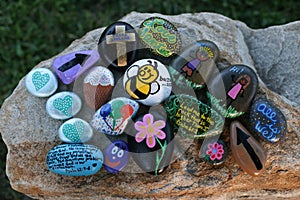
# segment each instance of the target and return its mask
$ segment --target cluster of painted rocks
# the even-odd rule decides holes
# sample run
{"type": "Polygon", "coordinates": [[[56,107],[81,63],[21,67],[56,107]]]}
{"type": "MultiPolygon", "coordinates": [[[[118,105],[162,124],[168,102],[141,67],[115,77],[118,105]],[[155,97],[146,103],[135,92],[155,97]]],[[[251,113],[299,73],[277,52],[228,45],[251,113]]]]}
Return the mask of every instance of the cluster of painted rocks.
{"type": "MultiPolygon", "coordinates": [[[[106,170],[111,173],[116,173],[123,170],[129,161],[130,154],[140,168],[144,171],[156,175],[162,173],[170,163],[174,148],[173,138],[177,135],[190,139],[204,139],[198,156],[213,165],[219,165],[224,162],[228,154],[227,144],[219,138],[223,131],[224,122],[226,118],[235,118],[244,114],[251,107],[250,111],[251,131],[265,139],[271,142],[276,142],[286,134],[286,121],[281,111],[276,108],[274,104],[264,99],[259,99],[252,103],[258,87],[258,80],[255,72],[249,67],[241,64],[229,66],[219,72],[216,63],[220,53],[217,45],[211,41],[205,40],[200,40],[181,51],[181,37],[176,27],[170,21],[157,17],[152,17],[142,22],[137,33],[131,25],[124,22],[116,22],[106,28],[99,39],[98,50],[83,50],[67,54],[54,59],[52,67],[56,74],[45,68],[34,69],[27,75],[25,83],[28,91],[36,97],[49,97],[46,104],[46,109],[50,117],[59,120],[66,120],[60,127],[57,133],[63,144],[57,146],[50,150],[47,156],[47,165],[50,171],[61,175],[78,176],[85,176],[97,173],[103,165],[106,170]],[[102,152],[100,148],[89,144],[82,144],[91,140],[94,134],[94,130],[99,133],[114,137],[113,141],[102,152]],[[75,92],[67,91],[55,93],[59,83],[57,76],[63,84],[71,84],[78,80],[82,82],[84,103],[75,92]],[[75,116],[80,112],[82,105],[87,105],[94,113],[90,123],[75,116]],[[122,91],[130,97],[119,96],[112,98],[115,81],[119,79],[121,73],[122,91]],[[148,108],[163,104],[164,112],[148,108]],[[127,142],[119,138],[124,132],[127,136],[127,142]],[[103,62],[104,66],[96,65],[99,61],[103,62]],[[83,80],[78,79],[84,74],[83,80]]],[[[230,146],[234,158],[244,171],[254,176],[259,174],[265,169],[266,153],[261,145],[247,129],[239,121],[233,121],[230,128],[230,146]]]]}

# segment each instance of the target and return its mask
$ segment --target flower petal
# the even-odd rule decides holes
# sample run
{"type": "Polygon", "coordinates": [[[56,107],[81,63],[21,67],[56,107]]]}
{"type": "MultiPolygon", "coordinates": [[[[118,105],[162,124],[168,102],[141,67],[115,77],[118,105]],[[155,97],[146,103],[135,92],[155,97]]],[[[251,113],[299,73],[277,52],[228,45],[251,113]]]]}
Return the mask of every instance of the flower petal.
{"type": "Polygon", "coordinates": [[[151,114],[146,114],[145,116],[144,114],[143,121],[145,125],[152,125],[153,123],[153,115],[151,114]]]}
{"type": "Polygon", "coordinates": [[[213,162],[216,158],[216,154],[212,154],[210,157],[210,158],[213,162]]]}
{"type": "Polygon", "coordinates": [[[224,154],[224,150],[222,149],[218,149],[218,153],[223,154],[224,154]]]}
{"type": "Polygon", "coordinates": [[[135,140],[139,143],[145,139],[147,135],[145,131],[142,131],[138,132],[135,136],[135,140]]]}
{"type": "Polygon", "coordinates": [[[159,121],[155,121],[153,125],[153,126],[156,130],[164,128],[166,124],[165,121],[161,120],[157,120],[159,121]]]}
{"type": "Polygon", "coordinates": [[[153,148],[155,146],[156,142],[155,138],[152,134],[152,136],[147,136],[146,143],[149,148],[153,148]]]}
{"type": "Polygon", "coordinates": [[[220,160],[222,159],[222,155],[218,153],[216,154],[215,154],[217,159],[220,160]]]}
{"type": "Polygon", "coordinates": [[[212,153],[212,151],[211,150],[207,150],[206,153],[207,155],[211,155],[212,153]]]}
{"type": "Polygon", "coordinates": [[[160,140],[161,138],[161,140],[166,138],[166,135],[164,131],[160,130],[158,130],[155,134],[160,140]]]}
{"type": "Polygon", "coordinates": [[[147,128],[147,126],[144,122],[138,121],[134,124],[136,130],[141,131],[145,131],[147,128]]]}
{"type": "Polygon", "coordinates": [[[211,149],[213,149],[213,144],[208,144],[208,148],[211,149]]]}
{"type": "Polygon", "coordinates": [[[218,149],[223,149],[223,145],[221,144],[219,144],[218,149]]]}
{"type": "Polygon", "coordinates": [[[219,146],[217,142],[215,142],[214,144],[213,142],[213,147],[215,148],[219,148],[217,147],[219,146]]]}

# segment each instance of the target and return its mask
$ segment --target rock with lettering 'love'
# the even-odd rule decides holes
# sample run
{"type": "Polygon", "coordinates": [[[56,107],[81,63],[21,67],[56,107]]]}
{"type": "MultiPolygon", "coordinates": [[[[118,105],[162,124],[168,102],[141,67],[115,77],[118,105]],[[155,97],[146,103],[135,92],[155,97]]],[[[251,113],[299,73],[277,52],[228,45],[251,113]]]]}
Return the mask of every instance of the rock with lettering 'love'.
{"type": "Polygon", "coordinates": [[[256,176],[260,174],[265,168],[265,165],[267,156],[265,151],[259,142],[254,139],[254,138],[244,126],[239,122],[235,121],[231,123],[230,130],[230,144],[233,156],[237,164],[246,172],[250,175],[252,176],[256,176]]]}
{"type": "Polygon", "coordinates": [[[268,141],[272,142],[276,142],[278,141],[285,136],[287,127],[287,123],[285,117],[281,111],[271,102],[265,99],[257,99],[253,104],[251,108],[250,115],[250,120],[252,128],[255,132],[268,141]]]}
{"type": "Polygon", "coordinates": [[[46,163],[49,170],[57,174],[69,176],[87,176],[92,175],[96,173],[101,169],[103,162],[103,154],[99,148],[95,146],[86,144],[62,144],[57,146],[56,146],[48,152],[46,159],[46,163]]]}
{"type": "Polygon", "coordinates": [[[136,32],[133,27],[129,24],[124,22],[119,21],[112,24],[105,29],[102,34],[99,41],[98,46],[98,50],[102,58],[106,65],[111,66],[118,68],[125,68],[131,65],[134,61],[137,53],[138,41],[138,37],[136,32]]]}

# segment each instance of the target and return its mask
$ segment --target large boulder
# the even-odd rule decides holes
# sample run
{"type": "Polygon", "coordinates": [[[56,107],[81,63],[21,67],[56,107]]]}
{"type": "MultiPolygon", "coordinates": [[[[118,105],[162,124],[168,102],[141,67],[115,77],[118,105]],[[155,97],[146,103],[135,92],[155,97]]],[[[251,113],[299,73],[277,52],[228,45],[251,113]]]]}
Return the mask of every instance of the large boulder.
{"type": "MultiPolygon", "coordinates": [[[[252,177],[242,171],[234,161],[230,151],[228,158],[223,166],[215,169],[198,158],[199,147],[198,142],[193,142],[184,154],[175,160],[165,172],[158,176],[141,173],[132,173],[122,172],[116,175],[109,174],[103,169],[95,175],[86,177],[69,177],[57,175],[51,172],[47,168],[45,160],[47,152],[60,142],[56,133],[62,122],[49,118],[44,107],[47,99],[34,97],[28,93],[24,86],[24,77],[20,82],[10,97],[5,100],[0,112],[0,129],[4,141],[8,148],[7,163],[7,174],[11,184],[14,189],[34,198],[43,199],[101,199],[105,197],[138,198],[176,198],[180,199],[213,198],[227,199],[236,198],[250,199],[255,198],[300,197],[300,111],[299,106],[300,64],[300,21],[280,26],[276,26],[258,30],[251,29],[241,22],[230,19],[221,15],[210,13],[184,14],[173,16],[166,16],[159,14],[149,14],[133,12],[121,19],[137,28],[143,20],[152,16],[158,16],[167,19],[176,25],[181,34],[184,47],[200,39],[205,39],[213,41],[217,44],[220,50],[220,57],[218,61],[218,66],[240,63],[248,65],[254,68],[260,77],[259,95],[266,97],[274,102],[287,118],[288,128],[286,138],[279,143],[273,144],[262,141],[262,144],[267,151],[268,157],[266,165],[266,171],[257,177],[252,177]]],[[[70,52],[87,49],[97,49],[98,39],[105,28],[100,28],[87,33],[82,39],[76,40],[65,50],[60,55],[70,52]]],[[[50,68],[55,56],[38,64],[35,68],[42,67],[50,68]]],[[[224,135],[228,134],[228,128],[225,127],[224,135]]]]}

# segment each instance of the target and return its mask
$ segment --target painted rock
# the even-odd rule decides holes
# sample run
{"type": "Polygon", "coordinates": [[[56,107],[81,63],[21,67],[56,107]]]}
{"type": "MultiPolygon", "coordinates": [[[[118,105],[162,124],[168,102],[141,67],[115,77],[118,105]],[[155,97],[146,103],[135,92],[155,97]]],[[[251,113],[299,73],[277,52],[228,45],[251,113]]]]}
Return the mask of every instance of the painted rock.
{"type": "Polygon", "coordinates": [[[228,148],[226,144],[223,140],[205,140],[202,145],[199,153],[199,157],[204,159],[207,162],[213,165],[219,165],[223,163],[224,163],[228,154],[228,148]]]}
{"type": "Polygon", "coordinates": [[[232,118],[237,117],[243,114],[249,109],[250,104],[256,93],[258,85],[258,80],[256,74],[252,69],[247,66],[243,65],[233,65],[221,71],[219,75],[213,78],[211,82],[208,85],[209,92],[208,97],[212,105],[212,107],[222,114],[225,118],[232,118]]]}
{"type": "Polygon", "coordinates": [[[69,176],[87,176],[92,175],[96,173],[101,169],[103,162],[103,154],[100,149],[95,146],[91,145],[83,144],[63,144],[56,146],[48,152],[46,159],[46,163],[49,170],[57,174],[69,176]]]}
{"type": "Polygon", "coordinates": [[[173,152],[174,147],[174,143],[170,141],[174,138],[174,135],[170,128],[169,123],[165,118],[165,117],[158,113],[149,113],[138,116],[133,126],[128,129],[130,132],[127,133],[128,139],[128,143],[129,149],[134,160],[139,166],[143,171],[156,175],[163,172],[167,167],[170,163],[173,152]]]}
{"type": "Polygon", "coordinates": [[[172,63],[172,66],[186,78],[191,81],[198,84],[205,84],[210,77],[214,67],[215,67],[215,62],[219,54],[219,50],[216,44],[210,41],[206,40],[201,40],[191,45],[182,52],[179,55],[172,63]]]}
{"type": "Polygon", "coordinates": [[[81,101],[79,96],[72,92],[69,92],[65,91],[56,94],[50,97],[47,101],[46,105],[46,109],[48,113],[52,118],[57,119],[66,119],[70,118],[74,116],[80,111],[81,107],[81,101]]]}
{"type": "Polygon", "coordinates": [[[219,135],[222,131],[224,123],[224,120],[220,114],[219,114],[210,107],[197,99],[197,98],[189,95],[183,94],[178,95],[173,95],[168,98],[164,103],[164,107],[168,115],[168,117],[172,123],[174,132],[188,138],[203,138],[205,137],[219,135]]]}
{"type": "Polygon", "coordinates": [[[139,28],[138,33],[138,34],[145,46],[153,50],[153,52],[161,56],[166,58],[171,56],[175,53],[176,55],[180,51],[181,45],[181,38],[179,33],[177,29],[172,23],[165,19],[157,17],[151,17],[142,22],[142,23],[139,28]]]}
{"type": "Polygon", "coordinates": [[[252,127],[254,131],[265,139],[271,142],[276,142],[278,141],[285,136],[287,127],[287,123],[285,117],[282,113],[272,102],[268,101],[265,99],[257,99],[253,104],[251,108],[250,115],[250,120],[252,127]]]}
{"type": "Polygon", "coordinates": [[[119,21],[112,24],[105,29],[100,38],[98,45],[98,50],[102,58],[106,65],[110,65],[119,68],[124,68],[129,66],[133,63],[136,56],[136,52],[138,45],[137,41],[138,37],[136,32],[133,27],[129,24],[124,22],[119,21]]]}
{"type": "Polygon", "coordinates": [[[112,173],[116,173],[120,171],[127,165],[129,158],[129,150],[126,142],[125,142],[121,140],[116,140],[118,141],[114,141],[105,148],[104,155],[104,167],[108,172],[112,173]]]}
{"type": "Polygon", "coordinates": [[[97,131],[102,132],[109,135],[118,135],[122,134],[128,122],[137,112],[139,108],[139,104],[136,102],[127,98],[121,97],[113,99],[99,108],[101,109],[96,111],[91,122],[92,125],[97,131]]]}
{"type": "Polygon", "coordinates": [[[25,79],[25,86],[29,93],[30,93],[35,96],[40,97],[48,97],[50,96],[57,90],[58,86],[58,82],[56,77],[53,72],[46,68],[36,68],[38,69],[34,69],[28,73],[25,79]]]}
{"type": "Polygon", "coordinates": [[[91,67],[98,61],[100,56],[99,55],[97,51],[93,50],[83,50],[85,51],[80,51],[74,52],[55,58],[53,62],[52,66],[58,76],[64,84],[69,84],[71,83],[82,74],[91,67]]]}
{"type": "Polygon", "coordinates": [[[170,96],[172,89],[172,85],[170,75],[167,69],[163,64],[156,60],[152,59],[143,59],[136,62],[126,70],[125,75],[123,80],[123,84],[126,91],[133,99],[145,105],[151,106],[156,105],[162,102],[170,96]]]}
{"type": "Polygon", "coordinates": [[[85,100],[87,104],[91,109],[96,110],[100,108],[103,104],[105,104],[110,97],[112,93],[114,85],[114,77],[111,71],[104,67],[99,66],[92,68],[84,79],[83,88],[83,89],[85,100]]]}
{"type": "Polygon", "coordinates": [[[60,127],[58,131],[58,135],[61,141],[68,143],[83,143],[89,141],[93,136],[93,131],[91,126],[85,121],[81,119],[77,118],[73,118],[63,123],[60,127]]]}
{"type": "Polygon", "coordinates": [[[230,132],[230,144],[233,156],[237,164],[246,172],[250,175],[255,176],[259,175],[265,168],[265,165],[267,156],[264,149],[263,148],[259,142],[255,140],[253,136],[248,132],[242,124],[237,121],[235,121],[231,123],[230,132]]]}

